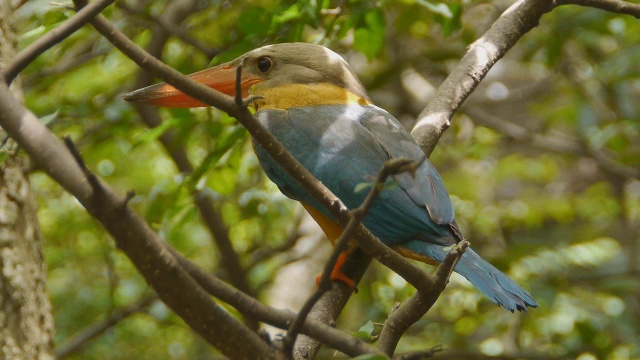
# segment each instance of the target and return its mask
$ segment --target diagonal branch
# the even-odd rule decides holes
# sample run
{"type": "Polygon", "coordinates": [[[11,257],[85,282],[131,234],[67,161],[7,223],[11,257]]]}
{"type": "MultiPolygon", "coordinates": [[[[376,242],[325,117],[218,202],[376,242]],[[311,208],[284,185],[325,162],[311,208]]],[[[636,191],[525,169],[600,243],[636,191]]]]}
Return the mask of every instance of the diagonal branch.
{"type": "MultiPolygon", "coordinates": [[[[162,31],[170,33],[181,40],[185,43],[192,46],[207,56],[208,60],[214,58],[219,52],[219,50],[211,47],[204,43],[190,36],[184,28],[162,16],[158,17],[143,13],[133,8],[125,2],[119,2],[115,5],[120,9],[121,9],[130,14],[138,17],[144,20],[149,26],[152,22],[159,27],[162,31]]],[[[195,4],[191,9],[196,10],[195,4]]],[[[164,14],[169,14],[169,12],[164,12],[164,14]]],[[[167,4],[171,5],[172,3],[167,4]]]]}
{"type": "Polygon", "coordinates": [[[97,0],[89,5],[81,9],[70,19],[63,24],[47,33],[18,54],[4,69],[3,76],[7,84],[10,84],[20,72],[26,68],[31,62],[41,54],[56,44],[63,40],[89,22],[89,20],[97,15],[104,9],[116,0],[97,0]]]}
{"type": "Polygon", "coordinates": [[[71,336],[58,346],[55,354],[57,359],[63,359],[77,352],[88,342],[111,328],[128,317],[137,313],[145,312],[150,305],[157,299],[155,296],[147,296],[130,305],[112,312],[107,318],[90,325],[71,336]]]}
{"type": "Polygon", "coordinates": [[[523,126],[496,116],[478,107],[464,108],[464,112],[471,116],[474,122],[489,127],[502,133],[516,140],[523,141],[528,141],[535,147],[553,152],[593,158],[596,162],[603,170],[616,175],[628,178],[636,178],[640,176],[640,170],[617,161],[606,151],[594,149],[588,149],[576,139],[567,135],[549,134],[540,134],[532,131],[523,126]]]}
{"type": "Polygon", "coordinates": [[[554,1],[550,0],[519,0],[503,13],[483,36],[470,45],[467,52],[456,67],[438,88],[418,117],[418,121],[411,133],[428,156],[431,154],[440,137],[450,125],[450,120],[467,98],[497,61],[527,32],[538,25],[539,19],[547,12],[553,9],[554,1]]]}

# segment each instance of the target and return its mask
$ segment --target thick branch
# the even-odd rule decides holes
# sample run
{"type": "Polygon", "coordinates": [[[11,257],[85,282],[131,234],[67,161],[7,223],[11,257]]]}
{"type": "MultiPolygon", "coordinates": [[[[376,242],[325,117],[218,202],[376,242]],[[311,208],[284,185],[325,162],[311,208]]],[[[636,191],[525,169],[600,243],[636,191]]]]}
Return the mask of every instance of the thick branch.
{"type": "Polygon", "coordinates": [[[544,14],[552,9],[554,2],[550,0],[519,0],[503,13],[483,36],[469,46],[469,50],[461,60],[459,64],[438,88],[418,117],[418,121],[412,132],[413,136],[418,142],[425,153],[429,156],[443,132],[449,127],[451,118],[495,63],[527,32],[538,25],[539,20],[544,14]]]}
{"type": "Polygon", "coordinates": [[[15,77],[35,59],[41,54],[73,33],[89,22],[89,20],[97,15],[108,6],[116,0],[96,0],[96,1],[78,11],[74,16],[63,24],[47,33],[18,54],[5,68],[3,73],[4,79],[8,85],[16,78],[15,77]]]}
{"type": "MultiPolygon", "coordinates": [[[[325,292],[308,315],[307,322],[311,319],[316,319],[322,323],[327,324],[333,324],[348,301],[353,293],[353,289],[341,282],[334,282],[334,286],[329,290],[325,292]]],[[[310,336],[300,336],[295,344],[294,351],[294,359],[313,359],[319,350],[320,346],[320,342],[314,339],[322,340],[314,334],[307,334],[310,336]]],[[[372,258],[361,249],[358,249],[349,257],[348,262],[354,264],[348,276],[358,284],[364,273],[371,262],[372,258]]],[[[304,327],[302,333],[305,334],[304,327]]]]}

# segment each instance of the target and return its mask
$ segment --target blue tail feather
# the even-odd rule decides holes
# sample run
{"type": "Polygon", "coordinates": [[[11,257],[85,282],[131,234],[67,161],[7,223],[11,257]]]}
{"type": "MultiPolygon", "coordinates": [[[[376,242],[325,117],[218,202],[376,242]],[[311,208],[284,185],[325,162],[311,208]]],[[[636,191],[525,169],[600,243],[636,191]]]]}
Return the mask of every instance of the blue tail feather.
{"type": "MultiPolygon", "coordinates": [[[[470,248],[468,248],[456,266],[454,270],[466,278],[478,289],[498,305],[512,312],[516,310],[526,312],[529,307],[536,308],[539,306],[529,293],[523,289],[506,275],[482,258],[470,248]]],[[[419,241],[413,241],[408,244],[407,248],[415,252],[442,262],[448,252],[441,246],[419,241]]]]}

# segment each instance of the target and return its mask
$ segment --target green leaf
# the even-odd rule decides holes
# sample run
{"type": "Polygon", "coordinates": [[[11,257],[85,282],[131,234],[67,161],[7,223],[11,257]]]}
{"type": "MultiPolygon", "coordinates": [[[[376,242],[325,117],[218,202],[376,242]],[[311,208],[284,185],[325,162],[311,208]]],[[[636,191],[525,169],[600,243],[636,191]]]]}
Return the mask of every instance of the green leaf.
{"type": "Polygon", "coordinates": [[[369,321],[359,329],[359,331],[363,331],[369,334],[372,334],[375,328],[373,321],[369,320],[371,321],[369,321]]]}
{"type": "Polygon", "coordinates": [[[274,21],[279,24],[283,24],[291,21],[300,19],[302,16],[300,9],[298,5],[299,4],[294,4],[288,8],[284,11],[274,16],[274,21]]]}
{"type": "Polygon", "coordinates": [[[369,343],[376,341],[382,329],[382,324],[374,322],[370,320],[357,331],[352,334],[352,335],[365,341],[369,343]]]}
{"type": "Polygon", "coordinates": [[[364,190],[373,187],[374,183],[372,182],[363,182],[356,185],[354,191],[356,193],[362,192],[364,190]]]}
{"type": "Polygon", "coordinates": [[[180,119],[174,118],[172,119],[163,121],[160,125],[154,128],[148,130],[136,137],[137,142],[136,145],[140,145],[140,144],[149,142],[154,141],[167,131],[168,129],[176,127],[180,121],[180,119]]]}
{"type": "Polygon", "coordinates": [[[43,17],[41,26],[36,27],[29,31],[20,35],[19,36],[20,45],[25,46],[29,44],[42,36],[54,28],[60,23],[65,21],[69,17],[62,10],[58,9],[54,9],[49,11],[45,13],[43,17]]]}
{"type": "Polygon", "coordinates": [[[388,181],[384,183],[383,190],[384,191],[388,191],[393,189],[400,185],[397,183],[399,182],[392,180],[388,180],[388,181]]]}
{"type": "Polygon", "coordinates": [[[450,252],[456,249],[457,249],[458,245],[456,244],[452,244],[452,245],[445,247],[442,249],[446,252],[450,252]]]}
{"type": "Polygon", "coordinates": [[[48,27],[49,26],[57,24],[64,21],[68,18],[67,14],[63,11],[59,9],[55,9],[48,11],[44,16],[43,21],[43,25],[48,27]]]}
{"type": "Polygon", "coordinates": [[[449,4],[449,13],[453,16],[449,17],[444,17],[444,21],[441,21],[442,28],[445,35],[449,35],[456,30],[461,29],[461,23],[460,21],[462,13],[462,6],[458,4],[449,4]]]}
{"type": "Polygon", "coordinates": [[[47,126],[53,121],[57,119],[59,112],[59,107],[56,111],[50,114],[40,117],[39,120],[43,125],[47,126]]]}
{"type": "Polygon", "coordinates": [[[375,9],[368,12],[365,16],[365,21],[366,27],[357,28],[354,33],[354,48],[366,55],[369,60],[377,56],[384,47],[385,39],[385,22],[384,15],[381,9],[375,9]]]}
{"type": "Polygon", "coordinates": [[[449,19],[453,18],[453,14],[448,6],[444,3],[440,3],[434,4],[428,1],[424,0],[417,0],[417,3],[421,5],[430,11],[434,13],[442,16],[448,19],[449,19]]]}

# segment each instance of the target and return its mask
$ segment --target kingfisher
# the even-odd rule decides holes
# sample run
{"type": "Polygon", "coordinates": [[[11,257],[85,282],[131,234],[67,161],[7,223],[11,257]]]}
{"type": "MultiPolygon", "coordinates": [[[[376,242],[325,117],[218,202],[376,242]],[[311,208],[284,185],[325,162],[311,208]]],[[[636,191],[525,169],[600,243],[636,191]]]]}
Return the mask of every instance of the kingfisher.
{"type": "MultiPolygon", "coordinates": [[[[363,224],[384,243],[406,257],[434,265],[443,261],[450,247],[463,240],[462,232],[456,222],[452,203],[440,175],[408,131],[389,113],[373,104],[365,89],[348,63],[338,54],[323,46],[304,43],[281,43],[262,47],[248,52],[229,62],[188,75],[194,80],[233,97],[239,85],[244,97],[249,97],[249,106],[255,109],[256,119],[289,150],[297,160],[351,209],[357,208],[365,199],[368,191],[361,191],[362,184],[371,183],[387,160],[407,157],[419,165],[415,171],[396,174],[391,177],[363,220],[363,224]],[[241,66],[241,83],[236,85],[236,69],[241,66]]],[[[496,304],[512,312],[539,307],[531,295],[506,275],[468,248],[454,269],[496,304]]],[[[254,141],[253,148],[264,171],[286,197],[299,201],[334,244],[344,230],[326,209],[273,160],[263,147],[254,141]]],[[[161,106],[188,108],[209,106],[164,83],[160,83],[125,94],[124,100],[161,106]]],[[[352,248],[342,255],[330,277],[355,287],[354,281],[340,270],[352,248]]]]}

